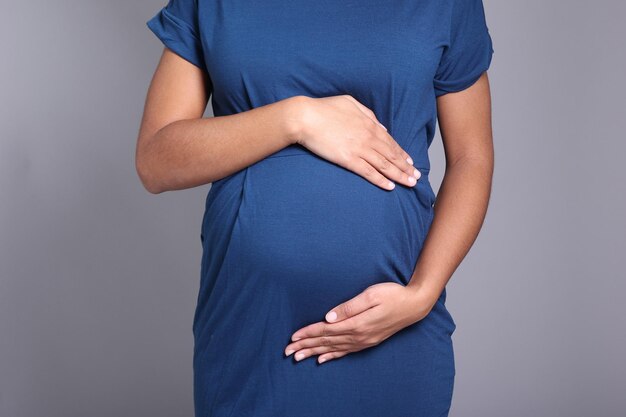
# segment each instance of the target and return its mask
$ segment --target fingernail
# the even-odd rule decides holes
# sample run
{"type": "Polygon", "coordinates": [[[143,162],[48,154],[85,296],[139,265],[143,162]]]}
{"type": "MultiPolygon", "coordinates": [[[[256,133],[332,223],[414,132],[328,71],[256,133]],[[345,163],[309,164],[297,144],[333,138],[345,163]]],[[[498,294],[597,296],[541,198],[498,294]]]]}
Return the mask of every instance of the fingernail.
{"type": "Polygon", "coordinates": [[[319,363],[322,363],[326,361],[326,358],[320,358],[319,361],[319,363]]]}
{"type": "Polygon", "coordinates": [[[304,358],[304,354],[302,353],[298,353],[295,357],[296,360],[298,361],[304,358]]]}
{"type": "Polygon", "coordinates": [[[296,341],[301,339],[301,337],[297,336],[299,337],[292,336],[292,341],[296,341]]]}
{"type": "Polygon", "coordinates": [[[337,316],[336,312],[332,311],[326,315],[326,320],[330,322],[334,322],[332,321],[336,320],[337,316]]]}
{"type": "Polygon", "coordinates": [[[417,180],[415,180],[417,179],[411,176],[409,176],[408,179],[409,183],[413,185],[415,184],[417,180]]]}
{"type": "Polygon", "coordinates": [[[380,126],[383,127],[387,132],[387,129],[383,124],[379,122],[380,126]]]}
{"type": "Polygon", "coordinates": [[[292,355],[290,354],[294,353],[294,350],[292,349],[290,349],[286,351],[285,354],[287,356],[292,355]]]}
{"type": "Polygon", "coordinates": [[[415,178],[419,178],[421,177],[421,173],[416,169],[415,168],[414,173],[415,178]]]}
{"type": "Polygon", "coordinates": [[[388,185],[389,188],[391,189],[395,188],[395,183],[390,181],[388,185]]]}
{"type": "Polygon", "coordinates": [[[406,160],[409,164],[413,165],[413,161],[410,156],[409,157],[408,156],[406,160]]]}

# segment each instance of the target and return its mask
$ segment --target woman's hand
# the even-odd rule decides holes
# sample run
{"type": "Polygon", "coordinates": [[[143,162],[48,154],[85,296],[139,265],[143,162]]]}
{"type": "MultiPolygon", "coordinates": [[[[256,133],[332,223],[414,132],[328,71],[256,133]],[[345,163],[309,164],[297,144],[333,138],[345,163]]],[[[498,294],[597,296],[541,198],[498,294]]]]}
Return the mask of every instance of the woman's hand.
{"type": "Polygon", "coordinates": [[[286,346],[285,355],[295,354],[295,359],[299,361],[313,355],[321,355],[317,358],[319,363],[370,347],[380,343],[402,329],[422,319],[429,313],[436,301],[432,296],[394,282],[383,282],[371,286],[355,297],[337,306],[326,314],[326,321],[318,322],[300,329],[293,334],[291,339],[293,342],[286,346]]]}
{"type": "Polygon", "coordinates": [[[384,189],[392,190],[397,182],[413,187],[421,175],[415,168],[410,157],[387,132],[386,128],[378,121],[374,113],[368,108],[349,95],[341,95],[321,98],[306,97],[304,101],[301,121],[295,141],[321,157],[352,171],[374,184],[384,189]]]}

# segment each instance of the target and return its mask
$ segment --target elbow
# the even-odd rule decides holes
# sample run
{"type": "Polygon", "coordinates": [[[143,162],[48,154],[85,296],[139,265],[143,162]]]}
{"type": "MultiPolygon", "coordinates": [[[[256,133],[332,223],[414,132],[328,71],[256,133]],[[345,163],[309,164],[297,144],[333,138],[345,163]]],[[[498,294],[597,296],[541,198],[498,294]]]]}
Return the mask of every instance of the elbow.
{"type": "Polygon", "coordinates": [[[144,168],[137,167],[138,175],[143,186],[149,193],[154,194],[159,194],[164,191],[157,181],[153,177],[148,171],[144,168]]]}
{"type": "Polygon", "coordinates": [[[157,176],[154,172],[154,170],[150,168],[150,164],[146,160],[146,158],[138,154],[135,160],[135,165],[136,171],[143,187],[151,194],[159,194],[165,191],[157,176]]]}

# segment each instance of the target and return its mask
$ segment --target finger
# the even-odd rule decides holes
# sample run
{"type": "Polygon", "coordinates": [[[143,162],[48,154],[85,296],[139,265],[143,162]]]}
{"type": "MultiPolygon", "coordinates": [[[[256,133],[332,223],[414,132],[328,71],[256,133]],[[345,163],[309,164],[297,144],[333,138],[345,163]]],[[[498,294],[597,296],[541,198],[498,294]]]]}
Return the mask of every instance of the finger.
{"type": "Polygon", "coordinates": [[[323,354],[318,357],[317,362],[321,364],[330,360],[339,358],[348,354],[351,351],[344,350],[342,351],[336,351],[323,354]]]}
{"type": "Polygon", "coordinates": [[[378,123],[379,126],[381,127],[386,131],[388,130],[387,129],[378,119],[373,111],[361,103],[352,96],[350,95],[346,95],[343,97],[345,97],[354,103],[357,107],[360,110],[368,117],[378,123]]]}
{"type": "Polygon", "coordinates": [[[371,292],[369,291],[364,291],[354,297],[338,305],[328,312],[325,317],[327,321],[332,323],[342,321],[364,312],[374,306],[377,305],[370,296],[371,292]]]}
{"type": "Polygon", "coordinates": [[[333,336],[345,334],[352,334],[361,325],[361,321],[356,317],[352,317],[352,318],[334,323],[320,322],[315,323],[302,328],[293,333],[291,340],[295,342],[296,341],[312,337],[333,336]]]}
{"type": "Polygon", "coordinates": [[[393,181],[398,182],[411,187],[415,185],[419,176],[414,172],[418,172],[415,169],[409,174],[400,169],[397,164],[401,164],[403,166],[407,165],[406,161],[403,162],[399,161],[392,162],[384,155],[383,155],[374,149],[368,149],[361,157],[366,160],[377,169],[382,174],[387,178],[393,181]]]}
{"type": "Polygon", "coordinates": [[[398,143],[388,132],[376,131],[375,129],[374,134],[375,138],[379,141],[375,141],[375,145],[381,145],[374,148],[380,149],[381,153],[388,155],[390,160],[406,162],[409,165],[397,164],[402,169],[407,168],[406,172],[410,174],[413,172],[413,166],[414,162],[412,158],[398,143]]]}
{"type": "Polygon", "coordinates": [[[361,157],[353,157],[345,165],[345,167],[356,174],[361,176],[373,184],[386,190],[393,190],[395,187],[395,183],[391,181],[383,175],[372,165],[361,157]]]}
{"type": "MultiPolygon", "coordinates": [[[[395,151],[401,155],[401,159],[405,161],[410,165],[405,172],[410,175],[413,173],[413,168],[412,166],[414,162],[410,155],[399,146],[396,141],[392,138],[390,134],[386,132],[384,136],[387,142],[394,144],[397,149],[395,151]]],[[[388,130],[378,119],[373,111],[361,103],[350,95],[344,95],[344,97],[348,99],[354,103],[358,108],[370,118],[378,123],[378,125],[384,129],[387,132],[388,130]]],[[[402,166],[398,165],[402,170],[402,166]]]]}
{"type": "MultiPolygon", "coordinates": [[[[315,355],[325,354],[331,352],[342,350],[348,350],[348,347],[338,347],[322,346],[317,347],[309,349],[304,349],[298,352],[294,355],[294,359],[298,362],[315,355]]],[[[359,350],[361,349],[356,349],[359,350]]]]}
{"type": "Polygon", "coordinates": [[[376,137],[381,140],[372,140],[372,148],[382,155],[408,176],[411,176],[417,179],[421,178],[421,174],[413,165],[413,161],[403,148],[388,134],[383,134],[376,137]]]}
{"type": "Polygon", "coordinates": [[[343,96],[351,101],[356,107],[373,120],[379,123],[381,123],[380,122],[373,111],[361,103],[352,96],[347,94],[343,96]]]}
{"type": "MultiPolygon", "coordinates": [[[[305,338],[290,344],[285,348],[284,353],[287,356],[299,351],[306,349],[311,349],[319,347],[342,347],[340,348],[354,347],[358,340],[355,336],[347,334],[341,334],[343,335],[331,336],[315,337],[305,338]]],[[[336,350],[335,348],[330,350],[336,350]]]]}

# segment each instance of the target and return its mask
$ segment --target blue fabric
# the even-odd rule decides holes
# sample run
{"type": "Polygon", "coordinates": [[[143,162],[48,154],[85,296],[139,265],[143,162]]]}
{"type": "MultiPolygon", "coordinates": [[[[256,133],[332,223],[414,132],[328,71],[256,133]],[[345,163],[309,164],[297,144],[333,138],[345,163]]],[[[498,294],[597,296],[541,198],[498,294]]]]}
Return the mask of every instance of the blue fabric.
{"type": "Polygon", "coordinates": [[[299,362],[282,354],[294,331],[321,320],[330,309],[378,282],[408,284],[434,216],[435,195],[430,184],[428,150],[436,129],[436,97],[470,87],[489,66],[493,50],[481,0],[362,1],[330,1],[172,0],[147,23],[150,29],[172,50],[210,75],[213,111],[216,116],[234,114],[296,95],[315,97],[350,94],[373,111],[397,142],[410,154],[422,176],[414,188],[399,184],[389,192],[295,144],[213,183],[207,196],[200,236],[203,248],[200,283],[194,320],[194,396],[196,417],[256,416],[347,417],[422,417],[447,416],[451,402],[455,370],[451,336],[456,326],[445,305],[445,289],[428,316],[373,347],[318,365],[314,356],[299,362]]]}
{"type": "Polygon", "coordinates": [[[158,36],[165,46],[188,61],[206,71],[203,50],[199,34],[199,30],[197,16],[197,6],[195,1],[185,0],[180,1],[172,0],[151,19],[146,23],[156,36],[158,36]]]}

